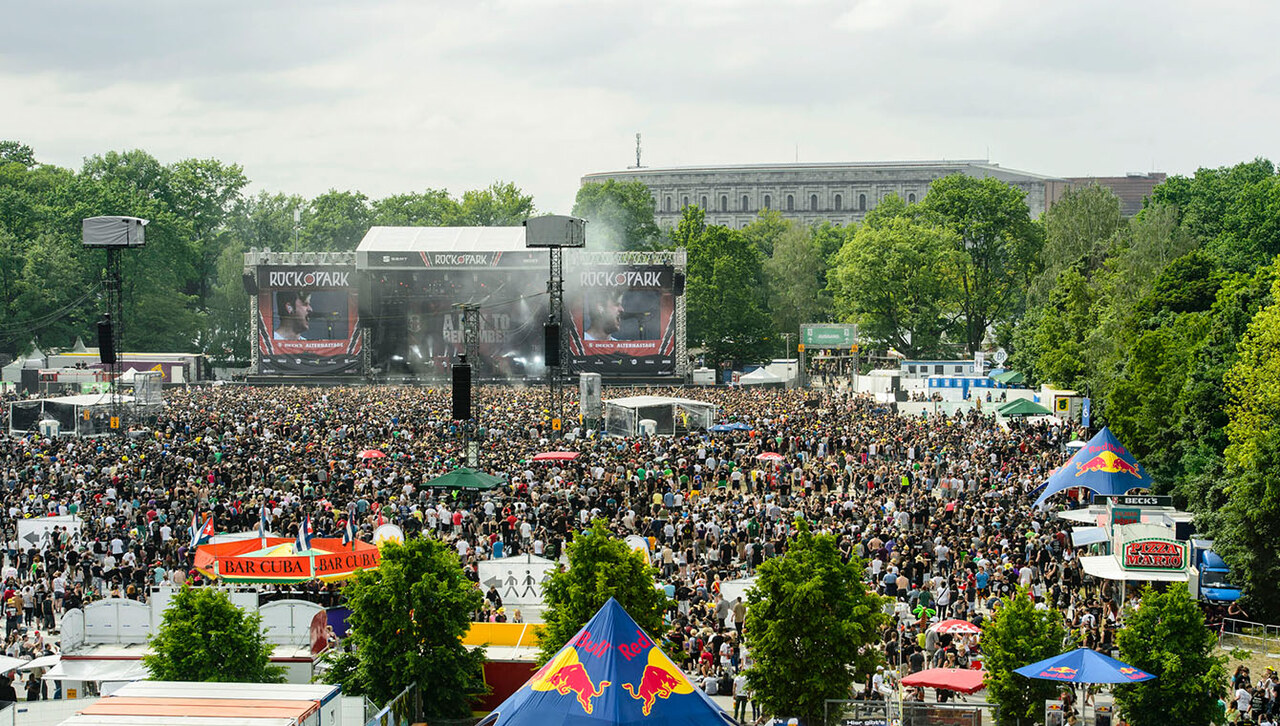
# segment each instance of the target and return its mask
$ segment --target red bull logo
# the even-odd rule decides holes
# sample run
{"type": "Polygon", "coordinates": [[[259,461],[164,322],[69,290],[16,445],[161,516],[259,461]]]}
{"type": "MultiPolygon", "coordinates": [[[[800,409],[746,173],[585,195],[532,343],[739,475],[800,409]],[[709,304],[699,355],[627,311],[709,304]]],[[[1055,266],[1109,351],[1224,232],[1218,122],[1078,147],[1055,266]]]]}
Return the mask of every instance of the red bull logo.
{"type": "Polygon", "coordinates": [[[577,701],[588,715],[594,710],[592,700],[602,695],[605,688],[611,685],[610,681],[602,680],[598,685],[594,684],[586,670],[579,660],[576,648],[571,645],[564,649],[538,671],[530,681],[530,687],[536,691],[555,691],[561,695],[574,694],[577,701]]]}
{"type": "Polygon", "coordinates": [[[1135,466],[1111,451],[1104,450],[1086,461],[1076,464],[1077,468],[1076,476],[1078,477],[1089,472],[1116,473],[1128,473],[1137,478],[1142,478],[1135,466]]]}
{"type": "Polygon", "coordinates": [[[647,661],[639,685],[627,683],[621,684],[633,698],[642,701],[642,713],[648,717],[658,697],[665,699],[674,694],[692,694],[693,686],[684,676],[676,665],[665,656],[657,647],[649,649],[647,661]]]}
{"type": "Polygon", "coordinates": [[[1072,679],[1077,673],[1077,669],[1064,666],[1046,668],[1040,675],[1040,677],[1066,679],[1072,679]]]}
{"type": "Polygon", "coordinates": [[[1147,674],[1139,669],[1131,667],[1123,667],[1118,670],[1122,675],[1131,680],[1136,680],[1141,679],[1147,676],[1147,674]]]}

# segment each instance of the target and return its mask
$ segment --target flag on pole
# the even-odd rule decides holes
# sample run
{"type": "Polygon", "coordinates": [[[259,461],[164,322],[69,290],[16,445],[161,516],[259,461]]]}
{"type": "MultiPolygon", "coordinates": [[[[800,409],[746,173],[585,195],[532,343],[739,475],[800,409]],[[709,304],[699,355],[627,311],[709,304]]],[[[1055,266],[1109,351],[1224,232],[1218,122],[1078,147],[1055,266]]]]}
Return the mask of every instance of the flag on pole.
{"type": "Polygon", "coordinates": [[[343,545],[353,545],[355,538],[354,529],[352,520],[349,516],[345,521],[342,542],[343,545]]]}
{"type": "Polygon", "coordinates": [[[261,546],[265,549],[268,530],[268,523],[266,507],[265,503],[261,506],[260,513],[260,519],[258,531],[261,542],[261,546]]]}
{"type": "Polygon", "coordinates": [[[202,544],[208,543],[215,534],[212,512],[206,515],[203,526],[196,526],[197,517],[193,514],[191,547],[194,548],[202,544]]]}
{"type": "Polygon", "coordinates": [[[311,549],[310,540],[313,531],[309,515],[305,515],[303,520],[299,523],[298,530],[294,545],[295,552],[302,552],[311,549]]]}
{"type": "Polygon", "coordinates": [[[200,528],[198,522],[198,513],[194,512],[188,530],[190,546],[192,548],[197,547],[200,532],[200,528]]]}

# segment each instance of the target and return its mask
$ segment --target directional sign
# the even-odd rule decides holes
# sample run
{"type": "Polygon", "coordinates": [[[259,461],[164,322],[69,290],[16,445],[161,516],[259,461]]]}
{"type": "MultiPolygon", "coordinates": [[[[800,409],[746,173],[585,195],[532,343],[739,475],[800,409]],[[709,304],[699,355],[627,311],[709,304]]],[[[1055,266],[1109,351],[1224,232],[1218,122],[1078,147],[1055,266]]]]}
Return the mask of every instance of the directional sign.
{"type": "Polygon", "coordinates": [[[835,324],[807,324],[801,326],[801,343],[809,347],[848,349],[857,344],[857,329],[855,325],[835,324]]]}

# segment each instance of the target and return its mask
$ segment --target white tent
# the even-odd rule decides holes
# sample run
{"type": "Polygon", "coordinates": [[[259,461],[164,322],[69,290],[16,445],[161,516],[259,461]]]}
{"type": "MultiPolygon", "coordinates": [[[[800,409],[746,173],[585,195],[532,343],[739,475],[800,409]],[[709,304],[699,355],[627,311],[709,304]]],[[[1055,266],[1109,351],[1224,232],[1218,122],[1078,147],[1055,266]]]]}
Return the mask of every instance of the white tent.
{"type": "Polygon", "coordinates": [[[781,386],[786,383],[783,379],[771,373],[764,368],[759,368],[739,378],[738,383],[745,386],[754,385],[772,385],[781,386]]]}
{"type": "Polygon", "coordinates": [[[654,396],[634,396],[605,401],[605,430],[612,435],[633,436],[640,432],[640,421],[651,420],[655,423],[654,433],[672,435],[693,430],[705,430],[713,423],[716,409],[715,404],[685,398],[654,396]]]}

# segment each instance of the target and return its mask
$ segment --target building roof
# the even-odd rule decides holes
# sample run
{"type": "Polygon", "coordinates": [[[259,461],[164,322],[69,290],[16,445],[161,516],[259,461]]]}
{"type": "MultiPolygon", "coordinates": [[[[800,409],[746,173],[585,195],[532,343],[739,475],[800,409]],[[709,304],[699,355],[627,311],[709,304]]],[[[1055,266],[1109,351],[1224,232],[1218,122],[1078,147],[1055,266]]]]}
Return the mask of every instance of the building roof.
{"type": "Polygon", "coordinates": [[[952,168],[957,169],[971,168],[982,169],[992,173],[1023,176],[1039,180],[1058,180],[1062,178],[1003,167],[988,160],[963,160],[870,161],[858,162],[810,162],[710,165],[629,168],[620,170],[588,173],[583,176],[583,182],[623,175],[646,176],[664,174],[687,174],[729,172],[801,171],[812,170],[828,171],[846,169],[890,170],[952,168]]]}
{"type": "Polygon", "coordinates": [[[443,251],[456,252],[479,251],[489,252],[519,250],[525,250],[525,227],[371,227],[358,246],[356,252],[426,252],[443,251]]]}

